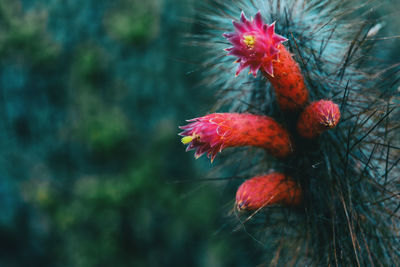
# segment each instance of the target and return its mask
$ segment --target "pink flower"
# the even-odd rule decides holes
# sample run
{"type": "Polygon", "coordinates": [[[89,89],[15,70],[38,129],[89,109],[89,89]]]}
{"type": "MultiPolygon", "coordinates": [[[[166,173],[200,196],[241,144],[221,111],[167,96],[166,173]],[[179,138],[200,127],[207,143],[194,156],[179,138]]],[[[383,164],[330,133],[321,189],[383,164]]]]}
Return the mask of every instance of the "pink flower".
{"type": "Polygon", "coordinates": [[[248,20],[242,11],[241,15],[240,22],[232,21],[236,31],[232,33],[225,33],[222,35],[232,43],[233,46],[224,50],[228,52],[228,55],[232,55],[238,57],[236,62],[240,64],[235,75],[238,75],[245,67],[250,67],[250,72],[255,76],[257,75],[257,71],[260,69],[273,76],[273,61],[278,61],[279,53],[278,46],[283,42],[287,41],[287,39],[279,35],[274,32],[275,22],[270,25],[264,23],[260,11],[255,15],[254,19],[248,20]]]}

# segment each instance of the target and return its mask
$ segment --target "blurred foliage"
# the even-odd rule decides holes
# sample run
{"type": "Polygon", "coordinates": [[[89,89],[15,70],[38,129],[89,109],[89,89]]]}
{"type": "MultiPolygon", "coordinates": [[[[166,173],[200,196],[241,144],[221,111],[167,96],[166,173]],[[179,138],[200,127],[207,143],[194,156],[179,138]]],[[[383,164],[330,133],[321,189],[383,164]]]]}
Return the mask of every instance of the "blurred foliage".
{"type": "Polygon", "coordinates": [[[159,16],[161,1],[148,1],[127,0],[123,1],[118,1],[118,4],[107,15],[105,19],[105,25],[110,35],[119,40],[129,43],[144,44],[153,39],[158,35],[160,25],[159,16]]]}
{"type": "Polygon", "coordinates": [[[46,12],[42,10],[40,11],[22,12],[21,2],[6,0],[0,3],[0,31],[2,33],[0,40],[0,56],[3,60],[10,56],[25,60],[24,64],[44,64],[56,58],[60,52],[58,46],[52,41],[50,36],[46,32],[46,12]]]}
{"type": "Polygon", "coordinates": [[[1,266],[234,266],[253,265],[258,261],[254,249],[244,250],[250,239],[241,234],[218,230],[225,225],[226,205],[232,200],[230,196],[220,196],[221,187],[206,183],[174,183],[181,180],[194,181],[205,173],[206,161],[194,162],[190,154],[186,154],[177,137],[177,127],[183,120],[207,109],[204,105],[213,92],[192,89],[199,81],[198,73],[186,74],[197,67],[185,60],[198,52],[198,48],[182,47],[182,33],[191,32],[190,24],[182,22],[182,18],[194,16],[193,1],[91,0],[87,1],[35,0],[0,0],[0,175],[0,208],[1,266]]]}

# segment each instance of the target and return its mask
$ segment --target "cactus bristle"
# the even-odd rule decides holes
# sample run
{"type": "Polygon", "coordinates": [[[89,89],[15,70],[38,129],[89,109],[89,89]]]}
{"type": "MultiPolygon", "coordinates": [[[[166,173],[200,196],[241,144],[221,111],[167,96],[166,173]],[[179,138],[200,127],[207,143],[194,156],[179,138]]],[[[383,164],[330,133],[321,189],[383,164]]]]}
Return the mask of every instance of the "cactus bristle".
{"type": "MultiPolygon", "coordinates": [[[[311,0],[306,2],[293,0],[252,1],[238,0],[228,3],[222,0],[212,0],[212,10],[207,4],[198,17],[205,27],[201,34],[193,36],[196,45],[203,45],[207,48],[201,63],[204,67],[204,85],[217,91],[217,101],[212,110],[227,110],[233,113],[252,113],[256,116],[268,116],[281,125],[290,137],[290,152],[285,159],[265,157],[262,150],[250,155],[247,148],[233,150],[221,168],[233,170],[233,176],[260,177],[271,170],[288,178],[302,190],[301,204],[295,209],[278,200],[279,207],[270,206],[267,197],[271,180],[264,180],[266,184],[246,182],[238,190],[236,201],[236,210],[257,210],[257,214],[247,217],[244,224],[240,219],[240,227],[264,246],[264,263],[279,266],[396,266],[400,261],[398,232],[400,203],[398,196],[400,179],[400,126],[398,65],[386,64],[379,60],[371,62],[370,58],[382,55],[379,39],[375,38],[377,21],[370,19],[374,9],[374,3],[369,2],[362,5],[346,0],[339,6],[336,1],[311,0]],[[275,39],[274,34],[278,37],[268,47],[259,40],[275,39]],[[242,70],[248,67],[253,76],[239,75],[242,70]],[[228,52],[229,57],[220,57],[223,49],[228,52]],[[232,57],[236,57],[239,68],[232,64],[232,57]],[[244,14],[254,15],[254,19],[247,19],[244,14]],[[264,196],[255,201],[253,196],[264,196]],[[263,75],[255,75],[259,70],[263,75]],[[222,42],[224,37],[229,42],[222,42]]],[[[272,140],[268,147],[278,147],[279,142],[272,140]]],[[[245,131],[257,131],[253,126],[245,131]]],[[[384,22],[385,16],[378,19],[384,22]]]]}

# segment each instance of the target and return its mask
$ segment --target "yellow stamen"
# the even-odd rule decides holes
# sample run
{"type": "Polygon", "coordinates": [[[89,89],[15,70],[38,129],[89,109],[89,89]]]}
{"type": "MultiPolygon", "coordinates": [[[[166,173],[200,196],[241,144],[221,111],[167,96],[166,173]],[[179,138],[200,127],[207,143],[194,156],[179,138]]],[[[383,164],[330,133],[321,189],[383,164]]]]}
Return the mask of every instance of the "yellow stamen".
{"type": "Polygon", "coordinates": [[[335,125],[335,120],[334,116],[332,119],[332,117],[324,116],[324,120],[323,123],[326,127],[331,128],[333,128],[335,125]]]}
{"type": "Polygon", "coordinates": [[[335,120],[333,119],[330,120],[329,119],[327,123],[329,128],[333,128],[335,124],[335,120]]]}
{"type": "Polygon", "coordinates": [[[244,201],[240,201],[236,203],[236,207],[238,211],[242,211],[245,207],[243,207],[244,201]]]}
{"type": "Polygon", "coordinates": [[[248,49],[253,49],[255,45],[255,36],[251,35],[247,35],[243,36],[244,40],[243,41],[246,45],[248,49]]]}
{"type": "Polygon", "coordinates": [[[196,136],[186,136],[182,138],[181,141],[183,144],[187,144],[191,142],[195,137],[196,136]]]}

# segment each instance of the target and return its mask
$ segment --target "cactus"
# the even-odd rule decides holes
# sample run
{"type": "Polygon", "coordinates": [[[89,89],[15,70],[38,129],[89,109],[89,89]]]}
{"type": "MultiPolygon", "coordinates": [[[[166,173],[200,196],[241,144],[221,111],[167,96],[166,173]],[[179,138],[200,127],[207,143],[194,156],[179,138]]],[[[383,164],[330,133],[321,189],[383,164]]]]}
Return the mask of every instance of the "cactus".
{"type": "Polygon", "coordinates": [[[182,141],[183,144],[188,144],[187,151],[196,149],[195,156],[197,158],[207,152],[207,156],[213,161],[218,152],[220,152],[227,147],[252,146],[265,148],[268,152],[277,157],[285,157],[292,153],[292,149],[290,137],[286,130],[271,118],[266,116],[248,114],[228,113],[214,113],[198,118],[188,120],[189,125],[179,127],[184,131],[179,135],[183,136],[182,141]]]}
{"type": "MultiPolygon", "coordinates": [[[[236,209],[261,210],[240,224],[245,233],[262,244],[265,249],[264,265],[281,266],[392,266],[400,263],[398,231],[399,223],[399,134],[400,123],[398,119],[399,98],[397,74],[399,65],[388,65],[381,61],[369,59],[382,54],[383,47],[376,28],[377,20],[371,20],[374,5],[369,2],[358,6],[357,2],[345,1],[338,6],[336,1],[312,0],[306,2],[294,0],[249,1],[239,0],[227,3],[221,0],[213,0],[210,8],[205,7],[199,19],[207,28],[193,38],[195,45],[204,45],[208,48],[202,56],[206,86],[217,89],[217,102],[213,109],[227,109],[231,112],[250,113],[272,117],[289,132],[294,150],[285,160],[262,157],[247,161],[239,151],[234,150],[224,168],[228,168],[236,162],[242,163],[235,166],[235,176],[264,177],[265,187],[258,185],[259,178],[250,179],[241,186],[237,192],[236,209]],[[273,184],[277,176],[260,176],[261,171],[276,170],[299,187],[302,193],[302,201],[295,210],[281,199],[273,204],[287,204],[276,207],[268,202],[268,183],[273,184]],[[249,194],[261,197],[253,203],[246,200],[249,194]],[[241,72],[247,66],[253,76],[245,76],[241,72]],[[232,57],[236,57],[239,67],[235,72],[232,57]],[[227,49],[229,56],[221,57],[221,49],[227,49]],[[249,21],[243,14],[254,15],[249,21]],[[221,42],[223,33],[227,42],[221,42]],[[260,42],[271,43],[272,47],[260,42]],[[258,69],[263,75],[257,76],[258,69]],[[233,28],[230,22],[235,19],[233,28]]],[[[284,186],[277,191],[284,192],[284,186]]],[[[239,213],[238,217],[247,215],[239,213]]]]}
{"type": "Polygon", "coordinates": [[[241,184],[236,193],[236,206],[239,211],[244,210],[258,210],[265,207],[276,204],[292,205],[295,206],[300,204],[302,200],[301,188],[290,178],[280,173],[270,173],[272,174],[254,177],[241,184]]]}
{"type": "Polygon", "coordinates": [[[287,41],[287,39],[275,33],[275,22],[270,25],[264,23],[260,12],[257,12],[254,18],[249,22],[242,11],[239,22],[232,21],[236,31],[233,33],[225,33],[222,35],[230,41],[234,47],[224,49],[231,55],[238,58],[235,62],[239,63],[239,68],[237,69],[236,76],[246,67],[250,66],[250,72],[255,78],[259,69],[269,80],[275,89],[279,105],[281,109],[290,111],[297,110],[304,106],[308,100],[308,92],[305,86],[303,77],[298,65],[294,60],[290,53],[281,43],[287,41]]]}
{"type": "Polygon", "coordinates": [[[338,124],[340,117],[340,111],[338,105],[330,101],[321,100],[312,103],[304,109],[300,115],[297,124],[297,130],[300,136],[307,138],[314,138],[316,137],[326,130],[334,128],[338,124]]]}

